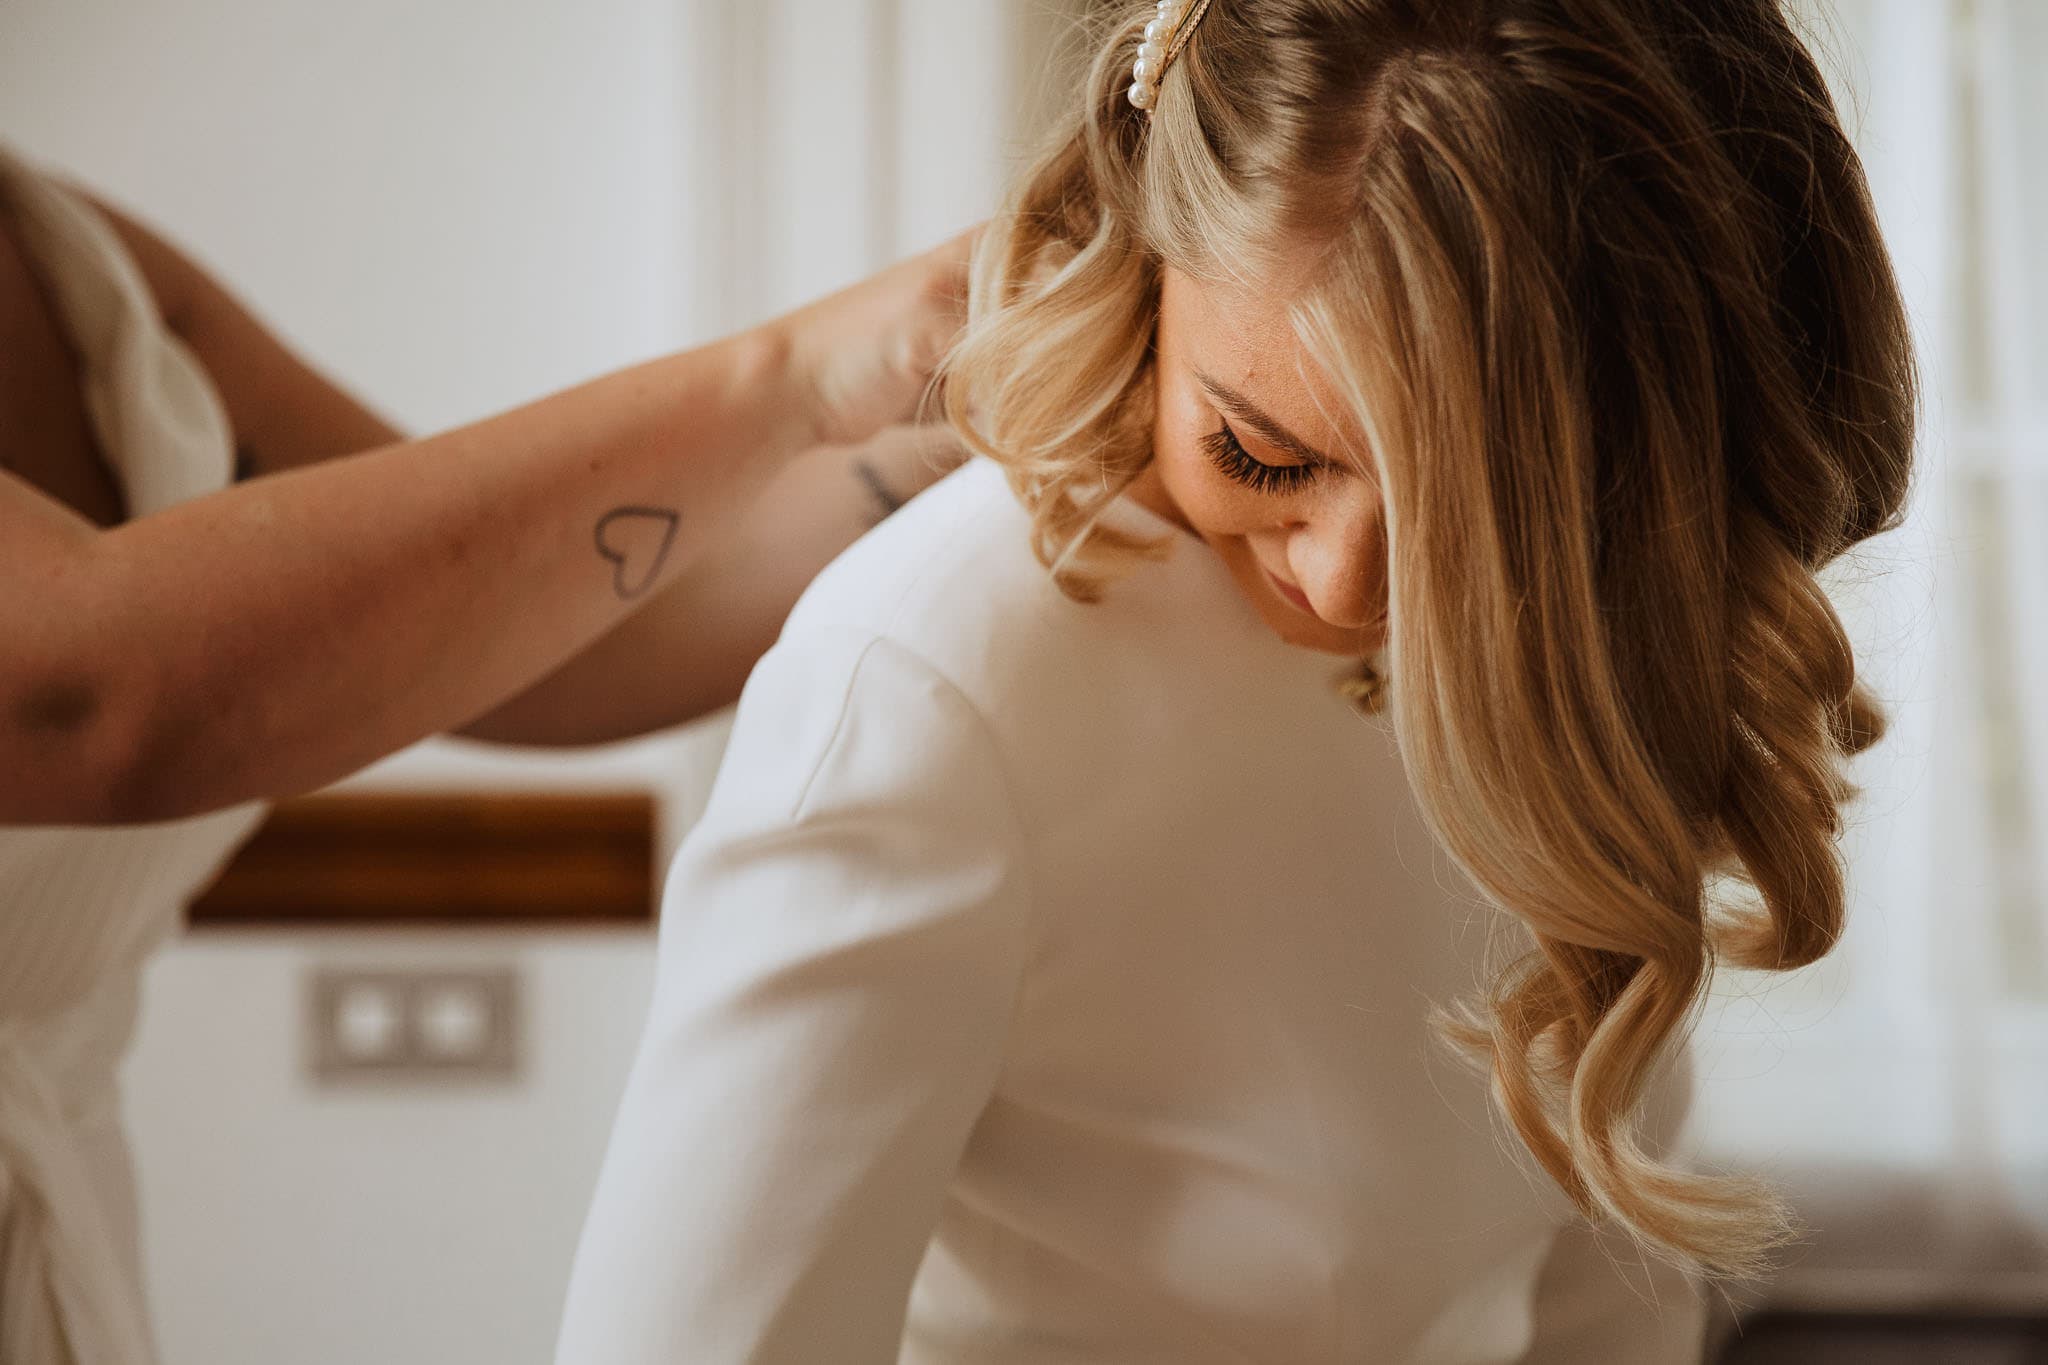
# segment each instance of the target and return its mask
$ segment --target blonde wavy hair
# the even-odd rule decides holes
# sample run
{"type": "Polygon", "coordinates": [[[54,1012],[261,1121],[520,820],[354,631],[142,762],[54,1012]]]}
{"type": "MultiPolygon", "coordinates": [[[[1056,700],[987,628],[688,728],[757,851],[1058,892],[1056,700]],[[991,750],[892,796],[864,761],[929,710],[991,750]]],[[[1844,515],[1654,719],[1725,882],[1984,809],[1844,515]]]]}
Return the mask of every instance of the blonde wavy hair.
{"type": "Polygon", "coordinates": [[[1863,175],[1814,61],[1774,0],[1219,0],[1166,76],[1150,120],[1124,96],[1149,2],[1111,4],[1083,105],[979,247],[969,330],[948,365],[948,413],[971,447],[1001,462],[1034,520],[1038,553],[1074,597],[1092,598],[1139,547],[1095,522],[1151,459],[1153,337],[1162,267],[1241,280],[1311,263],[1291,310],[1300,336],[1351,406],[1385,495],[1391,592],[1386,663],[1393,721],[1412,784],[1441,841],[1486,896],[1526,926],[1534,946],[1446,1030],[1490,1070],[1496,1100],[1529,1150],[1583,1212],[1716,1275],[1752,1274],[1785,1232],[1785,1215],[1762,1185],[1663,1165],[1639,1137],[1646,1091],[1689,1025],[1716,962],[1789,970],[1821,958],[1843,928],[1843,760],[1878,739],[1883,723],[1815,571],[1899,518],[1908,490],[1916,389],[1907,323],[1863,175]]]}

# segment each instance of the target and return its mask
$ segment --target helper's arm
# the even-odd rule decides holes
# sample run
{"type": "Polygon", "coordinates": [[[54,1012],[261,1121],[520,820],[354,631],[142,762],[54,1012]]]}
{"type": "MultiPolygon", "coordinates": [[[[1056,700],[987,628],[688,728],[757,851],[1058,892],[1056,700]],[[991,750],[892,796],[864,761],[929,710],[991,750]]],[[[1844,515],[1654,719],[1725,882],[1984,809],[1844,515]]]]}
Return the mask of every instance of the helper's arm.
{"type": "Polygon", "coordinates": [[[428,734],[461,726],[560,666],[706,558],[797,456],[822,444],[854,444],[911,412],[956,323],[966,250],[964,240],[732,340],[650,362],[451,433],[333,458],[389,428],[283,351],[223,290],[191,295],[170,282],[162,305],[214,376],[255,467],[283,472],[102,531],[14,477],[0,479],[0,773],[0,823],[94,823],[164,819],[313,789],[428,734]]]}

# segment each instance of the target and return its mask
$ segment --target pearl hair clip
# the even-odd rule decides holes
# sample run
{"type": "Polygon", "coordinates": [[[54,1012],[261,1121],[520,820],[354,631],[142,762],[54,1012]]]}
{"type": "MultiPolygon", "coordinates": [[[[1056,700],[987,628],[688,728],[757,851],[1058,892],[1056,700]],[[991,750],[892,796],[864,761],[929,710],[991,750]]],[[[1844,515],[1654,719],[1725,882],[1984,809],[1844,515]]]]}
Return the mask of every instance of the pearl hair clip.
{"type": "Polygon", "coordinates": [[[1128,97],[1131,104],[1149,115],[1156,103],[1162,79],[1171,62],[1183,51],[1213,0],[1158,0],[1156,17],[1148,23],[1134,64],[1128,97]]]}

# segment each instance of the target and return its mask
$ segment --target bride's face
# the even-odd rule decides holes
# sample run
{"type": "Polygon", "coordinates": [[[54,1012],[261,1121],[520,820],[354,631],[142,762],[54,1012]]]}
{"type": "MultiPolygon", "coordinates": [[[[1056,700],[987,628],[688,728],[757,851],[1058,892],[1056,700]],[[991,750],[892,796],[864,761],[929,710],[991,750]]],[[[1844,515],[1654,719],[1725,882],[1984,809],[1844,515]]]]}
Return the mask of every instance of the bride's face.
{"type": "Polygon", "coordinates": [[[1133,492],[1140,501],[1197,534],[1220,556],[1263,619],[1290,644],[1358,658],[1384,643],[1387,573],[1381,494],[1365,456],[1366,441],[1288,323],[1285,301],[1235,285],[1203,282],[1170,270],[1165,273],[1157,345],[1157,395],[1153,463],[1133,492]]]}

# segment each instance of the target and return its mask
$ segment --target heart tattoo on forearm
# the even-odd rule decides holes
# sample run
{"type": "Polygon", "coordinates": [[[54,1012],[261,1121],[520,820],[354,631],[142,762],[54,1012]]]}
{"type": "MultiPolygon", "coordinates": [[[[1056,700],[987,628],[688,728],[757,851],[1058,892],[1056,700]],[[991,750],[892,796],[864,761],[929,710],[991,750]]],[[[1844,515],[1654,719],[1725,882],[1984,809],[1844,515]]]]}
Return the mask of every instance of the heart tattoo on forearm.
{"type": "Polygon", "coordinates": [[[595,524],[594,539],[599,556],[613,565],[614,591],[621,600],[634,600],[655,584],[672,549],[678,530],[679,514],[671,509],[626,505],[608,512],[595,524]]]}

